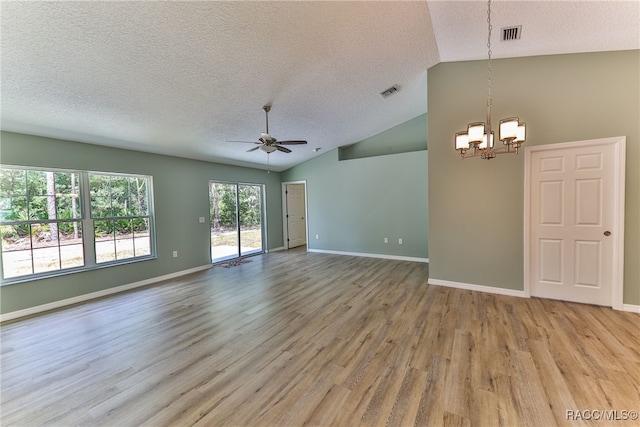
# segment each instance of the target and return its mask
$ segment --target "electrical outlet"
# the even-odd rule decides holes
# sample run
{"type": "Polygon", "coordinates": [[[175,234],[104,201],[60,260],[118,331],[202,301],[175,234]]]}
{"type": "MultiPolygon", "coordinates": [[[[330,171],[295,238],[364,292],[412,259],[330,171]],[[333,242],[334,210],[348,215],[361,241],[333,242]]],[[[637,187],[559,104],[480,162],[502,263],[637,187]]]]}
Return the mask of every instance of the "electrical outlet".
{"type": "Polygon", "coordinates": [[[317,233],[315,236],[316,241],[317,240],[319,239],[319,235],[317,233]]]}
{"type": "Polygon", "coordinates": [[[403,240],[404,239],[400,238],[399,237],[398,242],[401,246],[403,244],[403,240]]]}
{"type": "Polygon", "coordinates": [[[199,217],[199,223],[205,223],[205,217],[199,217]]]}
{"type": "Polygon", "coordinates": [[[384,243],[387,244],[389,242],[388,237],[385,237],[384,239],[384,243]]]}
{"type": "Polygon", "coordinates": [[[173,258],[177,258],[178,256],[178,251],[173,251],[173,258]]]}

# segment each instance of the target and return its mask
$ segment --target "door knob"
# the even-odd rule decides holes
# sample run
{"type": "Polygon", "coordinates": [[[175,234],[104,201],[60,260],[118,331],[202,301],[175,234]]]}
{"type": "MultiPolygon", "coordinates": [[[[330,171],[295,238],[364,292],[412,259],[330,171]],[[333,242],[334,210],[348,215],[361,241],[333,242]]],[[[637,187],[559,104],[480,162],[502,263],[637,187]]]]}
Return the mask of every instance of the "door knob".
{"type": "Polygon", "coordinates": [[[611,234],[611,232],[607,230],[607,231],[604,232],[604,236],[610,236],[611,234]]]}

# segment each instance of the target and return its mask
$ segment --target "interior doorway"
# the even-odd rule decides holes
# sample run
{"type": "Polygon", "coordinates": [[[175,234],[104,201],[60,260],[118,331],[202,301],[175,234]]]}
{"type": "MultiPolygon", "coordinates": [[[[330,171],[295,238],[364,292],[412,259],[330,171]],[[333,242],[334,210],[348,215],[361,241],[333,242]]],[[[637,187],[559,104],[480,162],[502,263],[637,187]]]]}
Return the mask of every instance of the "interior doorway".
{"type": "Polygon", "coordinates": [[[302,181],[298,182],[282,183],[283,198],[283,211],[284,215],[283,222],[284,238],[285,248],[288,249],[301,246],[307,244],[307,211],[306,188],[306,182],[302,181]]]}
{"type": "Polygon", "coordinates": [[[256,184],[229,183],[210,181],[209,185],[211,248],[211,259],[214,263],[226,260],[264,252],[264,186],[256,184]]]}
{"type": "Polygon", "coordinates": [[[622,297],[624,215],[624,159],[625,137],[612,138],[528,147],[525,154],[525,292],[532,296],[622,308],[622,297]]]}

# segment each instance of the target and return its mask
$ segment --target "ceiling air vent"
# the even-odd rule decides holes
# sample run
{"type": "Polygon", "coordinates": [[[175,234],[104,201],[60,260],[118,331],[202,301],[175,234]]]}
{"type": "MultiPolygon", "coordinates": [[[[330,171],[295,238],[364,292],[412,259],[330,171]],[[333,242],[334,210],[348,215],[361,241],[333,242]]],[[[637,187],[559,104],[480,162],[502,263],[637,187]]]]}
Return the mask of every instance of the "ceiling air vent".
{"type": "Polygon", "coordinates": [[[387,89],[380,93],[380,95],[384,98],[386,98],[392,95],[400,90],[400,89],[397,84],[387,89]]]}
{"type": "Polygon", "coordinates": [[[520,26],[516,26],[508,27],[501,28],[501,41],[507,41],[516,40],[520,39],[522,28],[521,24],[520,26]]]}

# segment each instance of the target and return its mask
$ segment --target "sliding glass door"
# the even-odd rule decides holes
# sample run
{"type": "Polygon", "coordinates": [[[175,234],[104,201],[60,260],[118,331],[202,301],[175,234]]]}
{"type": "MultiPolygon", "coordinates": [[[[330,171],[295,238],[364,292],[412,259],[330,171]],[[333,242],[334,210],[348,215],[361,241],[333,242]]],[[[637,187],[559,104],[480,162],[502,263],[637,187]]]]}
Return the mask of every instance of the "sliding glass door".
{"type": "Polygon", "coordinates": [[[263,251],[262,204],[262,185],[256,185],[238,184],[238,213],[239,215],[240,255],[243,256],[256,253],[263,251]]]}
{"type": "Polygon", "coordinates": [[[248,255],[263,252],[264,233],[263,226],[263,185],[216,182],[211,181],[209,187],[211,238],[211,253],[212,263],[248,255]]]}

